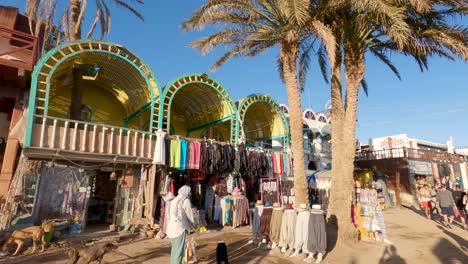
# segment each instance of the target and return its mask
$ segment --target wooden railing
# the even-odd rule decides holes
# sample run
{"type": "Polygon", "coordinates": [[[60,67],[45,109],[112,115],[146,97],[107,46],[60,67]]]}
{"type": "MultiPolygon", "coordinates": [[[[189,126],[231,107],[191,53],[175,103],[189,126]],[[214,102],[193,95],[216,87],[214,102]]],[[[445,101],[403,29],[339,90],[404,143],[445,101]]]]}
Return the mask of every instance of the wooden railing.
{"type": "Polygon", "coordinates": [[[0,39],[1,43],[0,52],[0,64],[8,65],[13,67],[27,70],[32,71],[37,59],[37,44],[38,42],[36,37],[34,36],[20,31],[8,29],[0,26],[0,39]],[[12,58],[5,58],[8,54],[12,58]]]}
{"type": "Polygon", "coordinates": [[[153,156],[154,147],[156,138],[154,134],[146,132],[125,128],[87,122],[71,120],[53,117],[46,117],[35,115],[35,120],[32,133],[31,147],[69,151],[75,152],[127,156],[151,159],[153,156]]]}
{"type": "Polygon", "coordinates": [[[365,160],[375,160],[395,158],[406,158],[422,160],[440,161],[459,162],[468,161],[468,157],[460,155],[455,154],[451,154],[446,152],[434,150],[417,149],[409,148],[393,148],[395,149],[390,149],[374,151],[358,151],[356,154],[356,161],[365,160]]]}

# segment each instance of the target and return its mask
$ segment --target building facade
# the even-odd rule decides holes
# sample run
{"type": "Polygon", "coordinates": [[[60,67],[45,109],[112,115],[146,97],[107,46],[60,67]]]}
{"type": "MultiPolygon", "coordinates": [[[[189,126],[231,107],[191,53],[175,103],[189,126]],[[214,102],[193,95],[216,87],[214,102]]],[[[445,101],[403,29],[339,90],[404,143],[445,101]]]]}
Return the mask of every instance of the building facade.
{"type": "Polygon", "coordinates": [[[158,202],[160,168],[153,163],[156,140],[160,132],[172,137],[178,136],[195,139],[210,139],[231,144],[244,143],[251,146],[288,150],[290,142],[288,120],[281,107],[267,95],[261,94],[250,95],[238,101],[234,101],[225,87],[206,74],[191,73],[179,76],[162,87],[148,65],[139,57],[121,45],[104,41],[83,40],[60,45],[42,56],[32,72],[27,111],[16,121],[23,130],[18,139],[20,157],[16,171],[10,175],[8,188],[1,193],[5,198],[2,205],[1,227],[36,224],[46,218],[69,219],[76,223],[74,229],[77,233],[83,230],[86,224],[97,222],[122,226],[133,221],[153,222],[158,202]],[[81,113],[73,113],[78,102],[81,113]]]}
{"type": "Polygon", "coordinates": [[[454,189],[459,188],[464,189],[468,188],[467,168],[468,156],[460,152],[454,151],[453,142],[451,138],[444,144],[436,143],[408,137],[407,133],[406,134],[375,138],[369,140],[369,145],[361,147],[356,154],[356,167],[380,172],[386,175],[388,183],[389,189],[396,193],[401,192],[401,198],[403,202],[412,203],[416,203],[414,195],[417,191],[416,179],[424,179],[430,185],[448,184],[454,189]]]}

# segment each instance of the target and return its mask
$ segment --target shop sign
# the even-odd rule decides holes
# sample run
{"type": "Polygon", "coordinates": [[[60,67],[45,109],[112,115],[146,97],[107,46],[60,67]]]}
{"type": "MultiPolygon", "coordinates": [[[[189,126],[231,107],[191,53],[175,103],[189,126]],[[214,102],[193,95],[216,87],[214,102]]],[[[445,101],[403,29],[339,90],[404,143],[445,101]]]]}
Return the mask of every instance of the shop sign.
{"type": "Polygon", "coordinates": [[[402,135],[397,135],[388,137],[376,138],[370,140],[370,146],[371,146],[373,151],[374,151],[397,148],[410,147],[410,142],[413,141],[408,138],[407,134],[400,134],[402,135]]]}
{"type": "Polygon", "coordinates": [[[410,160],[408,161],[409,171],[410,173],[424,175],[433,175],[432,166],[430,162],[426,162],[410,160]]]}
{"type": "Polygon", "coordinates": [[[115,169],[114,168],[110,167],[102,167],[101,166],[100,171],[107,172],[111,172],[115,169]]]}

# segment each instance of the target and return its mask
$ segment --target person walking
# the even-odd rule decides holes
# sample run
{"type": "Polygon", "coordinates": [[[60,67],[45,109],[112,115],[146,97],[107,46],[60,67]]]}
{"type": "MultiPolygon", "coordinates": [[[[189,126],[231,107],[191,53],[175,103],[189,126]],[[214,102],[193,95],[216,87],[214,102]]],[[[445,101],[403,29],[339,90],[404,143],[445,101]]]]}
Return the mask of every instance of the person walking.
{"type": "Polygon", "coordinates": [[[427,219],[431,220],[431,195],[427,184],[424,184],[419,190],[419,192],[421,204],[424,209],[427,219]]]}
{"type": "Polygon", "coordinates": [[[463,229],[467,230],[466,221],[466,214],[467,196],[466,192],[461,190],[461,188],[458,188],[456,192],[455,190],[453,193],[454,200],[456,201],[456,206],[458,210],[459,214],[460,220],[463,226],[463,229]]]}
{"type": "Polygon", "coordinates": [[[192,207],[190,200],[191,190],[190,186],[184,185],[178,191],[177,197],[172,200],[169,213],[170,215],[170,220],[168,224],[167,236],[171,239],[171,264],[182,264],[184,252],[185,244],[186,246],[187,233],[195,230],[195,222],[192,207]]]}
{"type": "Polygon", "coordinates": [[[451,191],[447,190],[445,185],[441,185],[438,191],[437,192],[437,203],[438,205],[441,209],[441,213],[444,218],[445,223],[448,228],[452,228],[453,227],[454,213],[455,202],[452,195],[451,191]]]}

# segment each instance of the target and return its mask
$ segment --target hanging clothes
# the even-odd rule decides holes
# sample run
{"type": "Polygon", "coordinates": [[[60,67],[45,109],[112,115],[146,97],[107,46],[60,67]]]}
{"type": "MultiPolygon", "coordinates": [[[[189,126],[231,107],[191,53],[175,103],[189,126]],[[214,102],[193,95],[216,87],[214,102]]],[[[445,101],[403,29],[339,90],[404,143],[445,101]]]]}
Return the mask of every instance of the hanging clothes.
{"type": "Polygon", "coordinates": [[[165,160],[164,165],[168,167],[170,166],[170,161],[171,157],[170,153],[171,145],[171,140],[167,138],[166,140],[165,138],[165,152],[164,157],[165,155],[165,160]]]}
{"type": "Polygon", "coordinates": [[[244,143],[240,143],[239,146],[238,153],[239,151],[240,169],[239,171],[243,174],[247,173],[249,170],[249,164],[248,157],[249,157],[245,147],[244,143]]]}
{"type": "Polygon", "coordinates": [[[180,140],[180,160],[179,167],[175,167],[179,170],[185,170],[186,168],[187,149],[187,141],[185,140],[180,140]]]}
{"type": "Polygon", "coordinates": [[[158,130],[156,133],[156,141],[154,153],[153,158],[153,164],[160,165],[164,165],[165,163],[165,154],[166,150],[165,143],[165,139],[166,133],[162,130],[158,130]]]}
{"type": "Polygon", "coordinates": [[[171,140],[170,149],[170,167],[173,168],[180,168],[181,166],[181,141],[179,140],[171,140]]]}
{"type": "Polygon", "coordinates": [[[200,170],[201,150],[201,143],[197,141],[195,141],[190,143],[189,162],[188,169],[200,170]]]}

